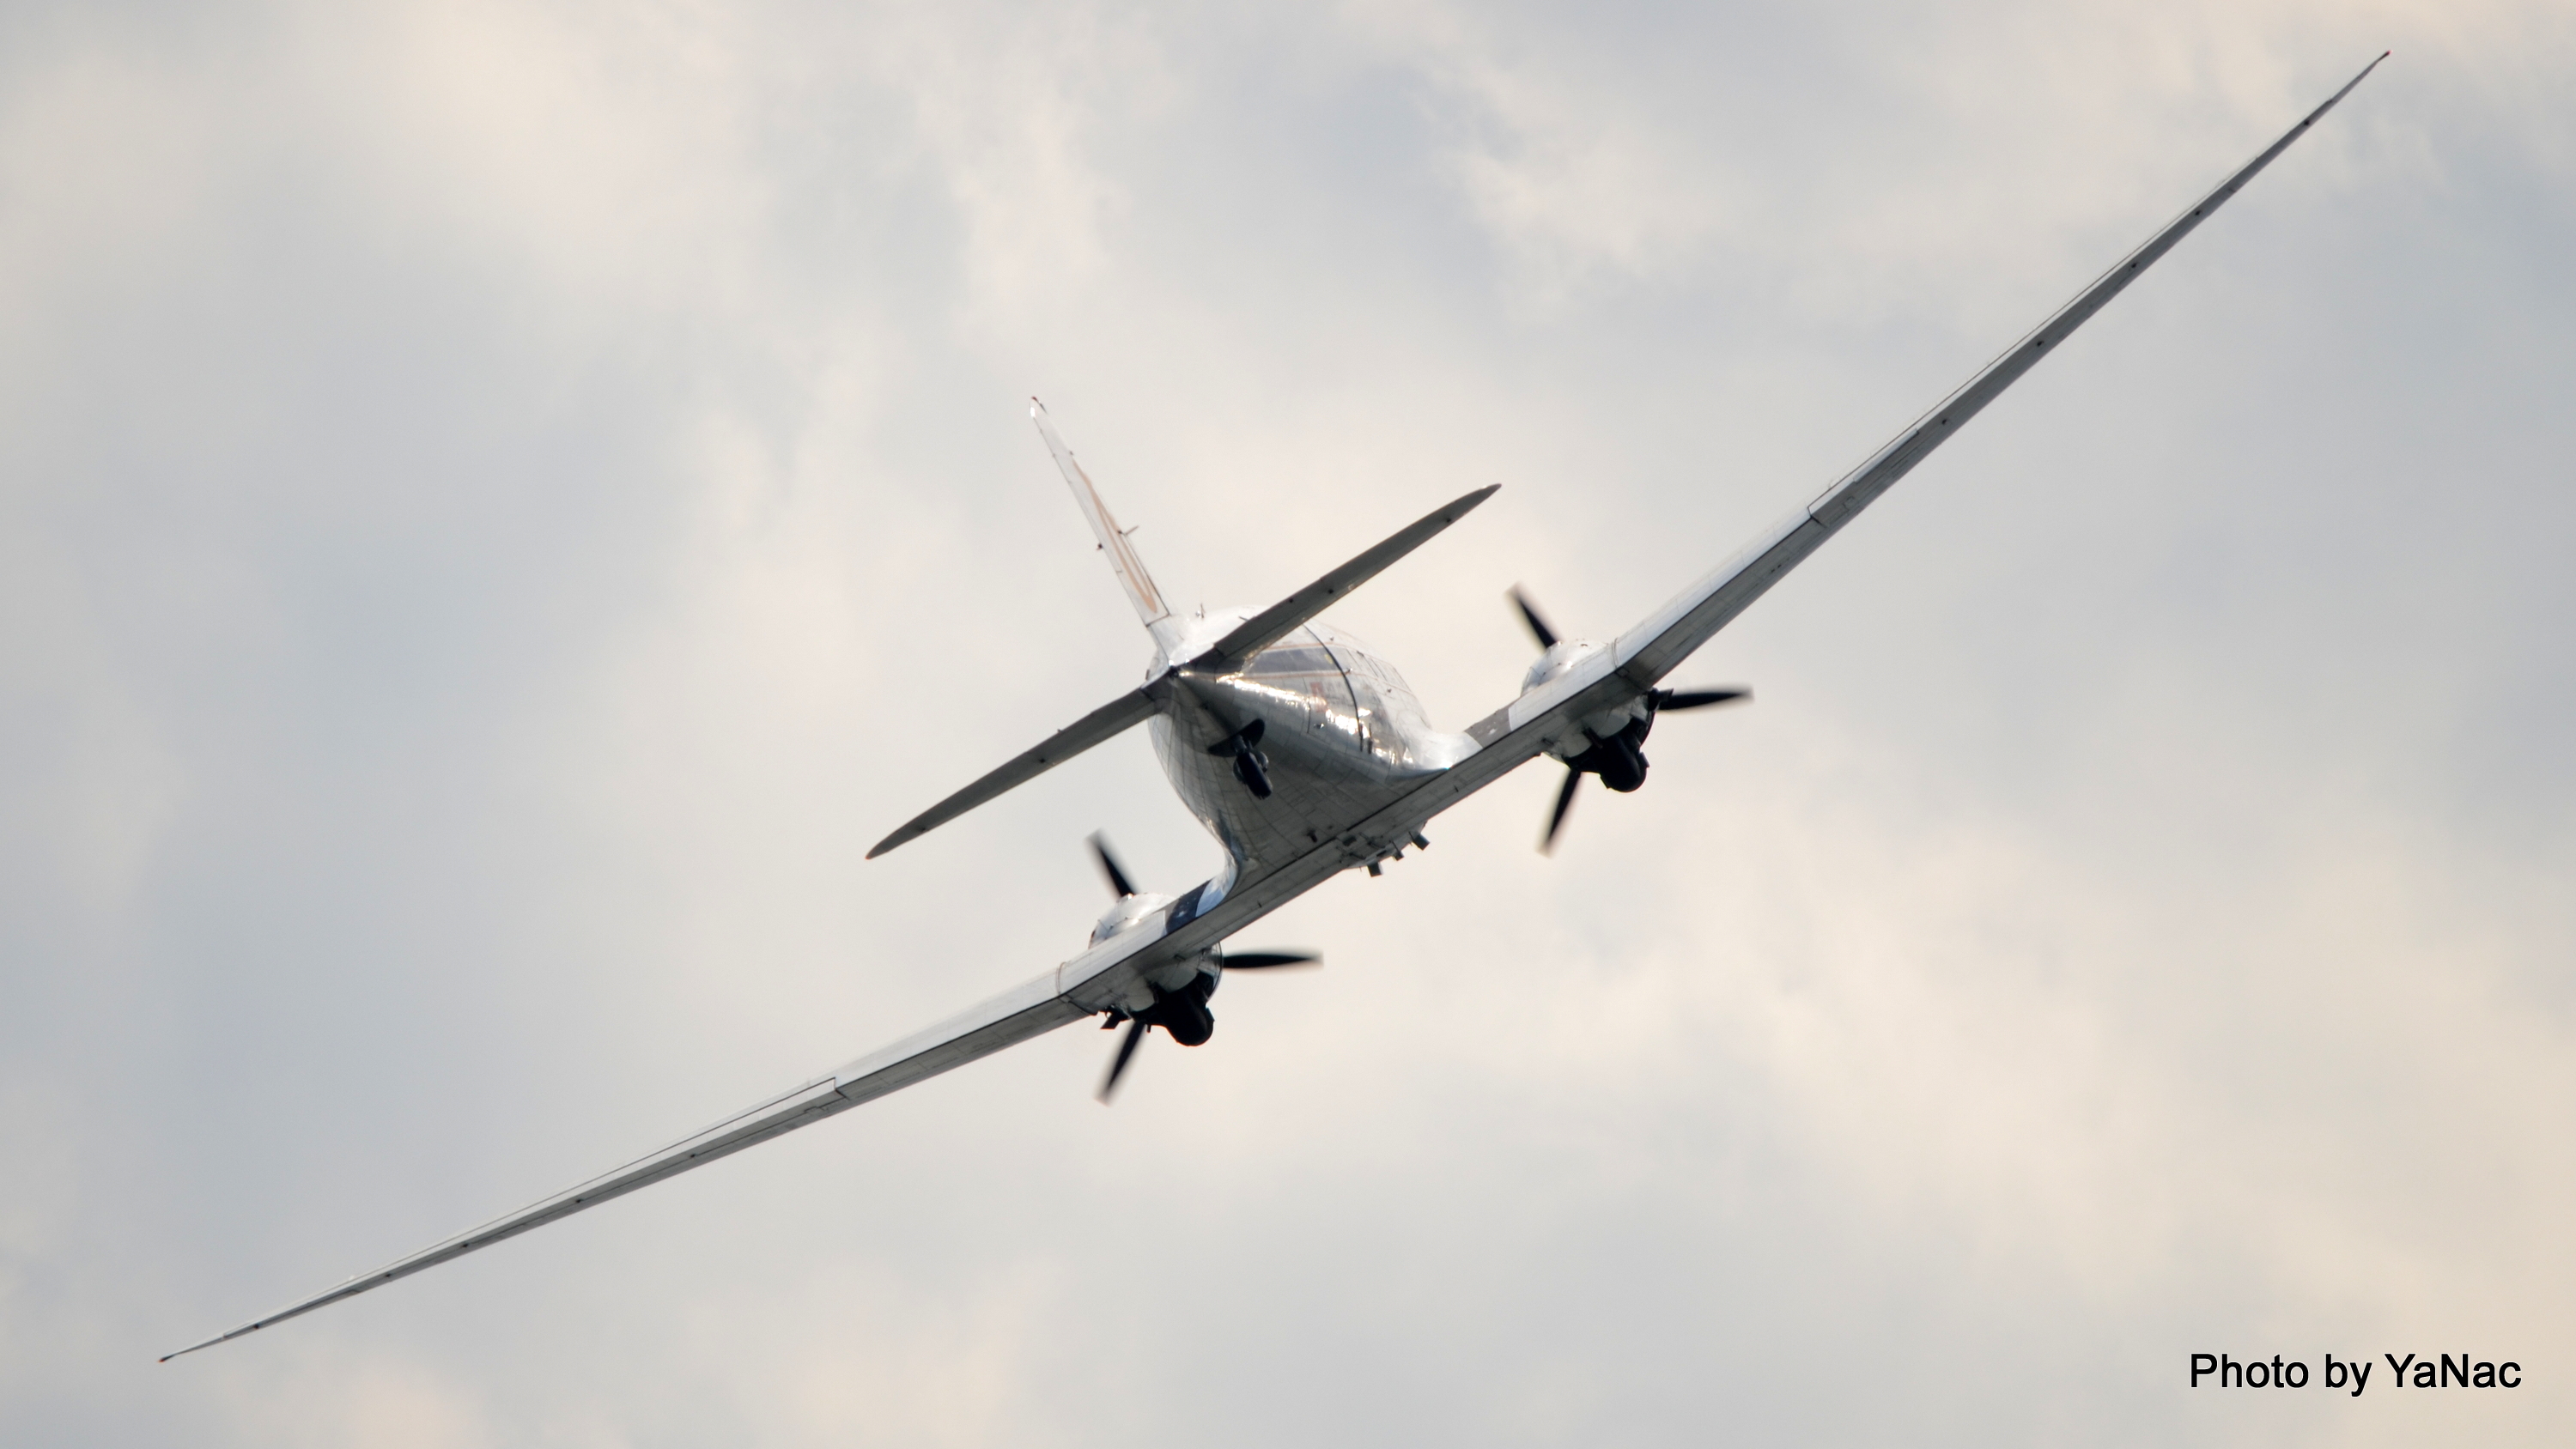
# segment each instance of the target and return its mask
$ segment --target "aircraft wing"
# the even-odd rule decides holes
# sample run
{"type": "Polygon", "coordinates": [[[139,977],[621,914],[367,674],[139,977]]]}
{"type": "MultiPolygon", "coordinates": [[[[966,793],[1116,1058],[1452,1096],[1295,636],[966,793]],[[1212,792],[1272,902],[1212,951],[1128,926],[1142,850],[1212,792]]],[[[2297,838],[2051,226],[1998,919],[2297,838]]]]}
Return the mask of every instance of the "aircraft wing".
{"type": "Polygon", "coordinates": [[[165,1356],[162,1361],[257,1331],[465,1255],[815,1122],[1089,1015],[1064,994],[1068,984],[1091,983],[1095,995],[1124,983],[1118,969],[1151,941],[1141,935],[1117,937],[1033,981],[823,1076],[769,1098],[653,1153],[230,1330],[165,1356]]]}
{"type": "Polygon", "coordinates": [[[1385,859],[1437,814],[1562,741],[1578,752],[1586,742],[1572,738],[1587,718],[1625,705],[1648,690],[1909,471],[2272,162],[2369,74],[2385,53],[2282,136],[2068,302],[1859,466],[1603,650],[1468,728],[1478,750],[1365,819],[1327,838],[1303,854],[1237,881],[1226,898],[1173,928],[1160,949],[1181,953],[1211,945],[1341,870],[1385,859]]]}
{"type": "MultiPolygon", "coordinates": [[[[1771,586],[1913,468],[2249,182],[2338,103],[2386,57],[2385,52],[2337,92],[2191,208],[2173,220],[1860,465],[1717,570],[1619,638],[1607,663],[1639,691],[1651,687],[1771,586]]],[[[1517,703],[1509,712],[1516,728],[1523,708],[1517,703]]]]}

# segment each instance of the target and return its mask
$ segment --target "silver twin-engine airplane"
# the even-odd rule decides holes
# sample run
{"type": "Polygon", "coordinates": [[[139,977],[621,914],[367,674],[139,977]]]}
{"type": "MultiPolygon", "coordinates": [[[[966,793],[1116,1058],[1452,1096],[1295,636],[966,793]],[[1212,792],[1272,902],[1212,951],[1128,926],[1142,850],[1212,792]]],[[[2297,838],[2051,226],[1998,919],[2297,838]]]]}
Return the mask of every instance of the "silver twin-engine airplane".
{"type": "Polygon", "coordinates": [[[1433,729],[1395,668],[1315,620],[1326,608],[1485,502],[1493,486],[1454,499],[1272,607],[1181,618],[1166,602],[1087,475],[1037,407],[1031,415],[1155,647],[1146,681],[905,824],[868,852],[882,855],[1136,725],[1145,723],[1173,788],[1225,849],[1225,862],[1213,877],[1175,896],[1136,891],[1098,836],[1092,841],[1117,902],[1092,930],[1088,949],[1014,990],[776,1096],[651,1155],[179,1352],[242,1336],[477,1250],[1090,1016],[1125,1029],[1100,1092],[1104,1100],[1151,1027],[1195,1047],[1214,1031],[1208,1002],[1226,971],[1299,964],[1311,956],[1222,951],[1229,937],[1340,872],[1398,858],[1437,814],[1541,755],[1567,768],[1542,844],[1551,843],[1584,774],[1620,792],[1639,788],[1648,770],[1642,747],[1660,714],[1743,698],[1744,690],[1668,690],[1661,682],[1706,641],[1894,484],[2273,161],[2375,68],[2377,59],[2346,86],[1856,468],[1624,634],[1605,641],[1559,639],[1515,589],[1513,597],[1543,651],[1512,701],[1457,733],[1433,729]]]}

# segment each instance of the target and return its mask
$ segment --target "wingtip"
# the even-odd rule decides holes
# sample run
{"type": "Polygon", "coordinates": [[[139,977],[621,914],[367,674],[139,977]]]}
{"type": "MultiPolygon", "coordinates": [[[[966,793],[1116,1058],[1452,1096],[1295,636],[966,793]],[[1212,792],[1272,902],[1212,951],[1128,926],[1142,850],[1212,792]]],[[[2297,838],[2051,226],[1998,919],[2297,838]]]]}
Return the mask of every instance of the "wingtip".
{"type": "Polygon", "coordinates": [[[866,852],[864,860],[874,860],[927,833],[928,829],[915,819],[879,841],[866,852]]]}
{"type": "MultiPolygon", "coordinates": [[[[223,1342],[237,1334],[222,1334],[199,1343],[188,1346],[161,1356],[155,1362],[166,1363],[177,1358],[223,1342]]],[[[251,1329],[244,1329],[236,1332],[252,1331],[260,1325],[253,1325],[251,1329]]]]}

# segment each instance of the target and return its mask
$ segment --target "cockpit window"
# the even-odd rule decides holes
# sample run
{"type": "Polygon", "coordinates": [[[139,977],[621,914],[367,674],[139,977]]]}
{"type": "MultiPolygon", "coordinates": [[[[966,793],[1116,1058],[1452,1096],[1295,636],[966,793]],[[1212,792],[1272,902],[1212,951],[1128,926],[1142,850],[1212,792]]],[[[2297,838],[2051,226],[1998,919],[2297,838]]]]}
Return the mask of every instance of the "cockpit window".
{"type": "Polygon", "coordinates": [[[1252,675],[1334,672],[1335,664],[1327,649],[1313,647],[1282,647],[1267,650],[1255,656],[1242,672],[1252,675]]]}

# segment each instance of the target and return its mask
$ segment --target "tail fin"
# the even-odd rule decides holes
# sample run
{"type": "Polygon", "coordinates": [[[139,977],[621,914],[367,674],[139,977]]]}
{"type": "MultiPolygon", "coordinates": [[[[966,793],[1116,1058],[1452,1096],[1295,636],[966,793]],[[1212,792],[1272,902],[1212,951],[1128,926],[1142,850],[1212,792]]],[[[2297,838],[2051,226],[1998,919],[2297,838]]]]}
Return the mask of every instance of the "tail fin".
{"type": "Polygon", "coordinates": [[[1044,439],[1140,619],[1159,644],[1169,647],[1179,636],[1179,627],[1145,566],[1072,453],[1052,429],[1042,404],[1032,397],[1031,418],[1044,439]]]}

